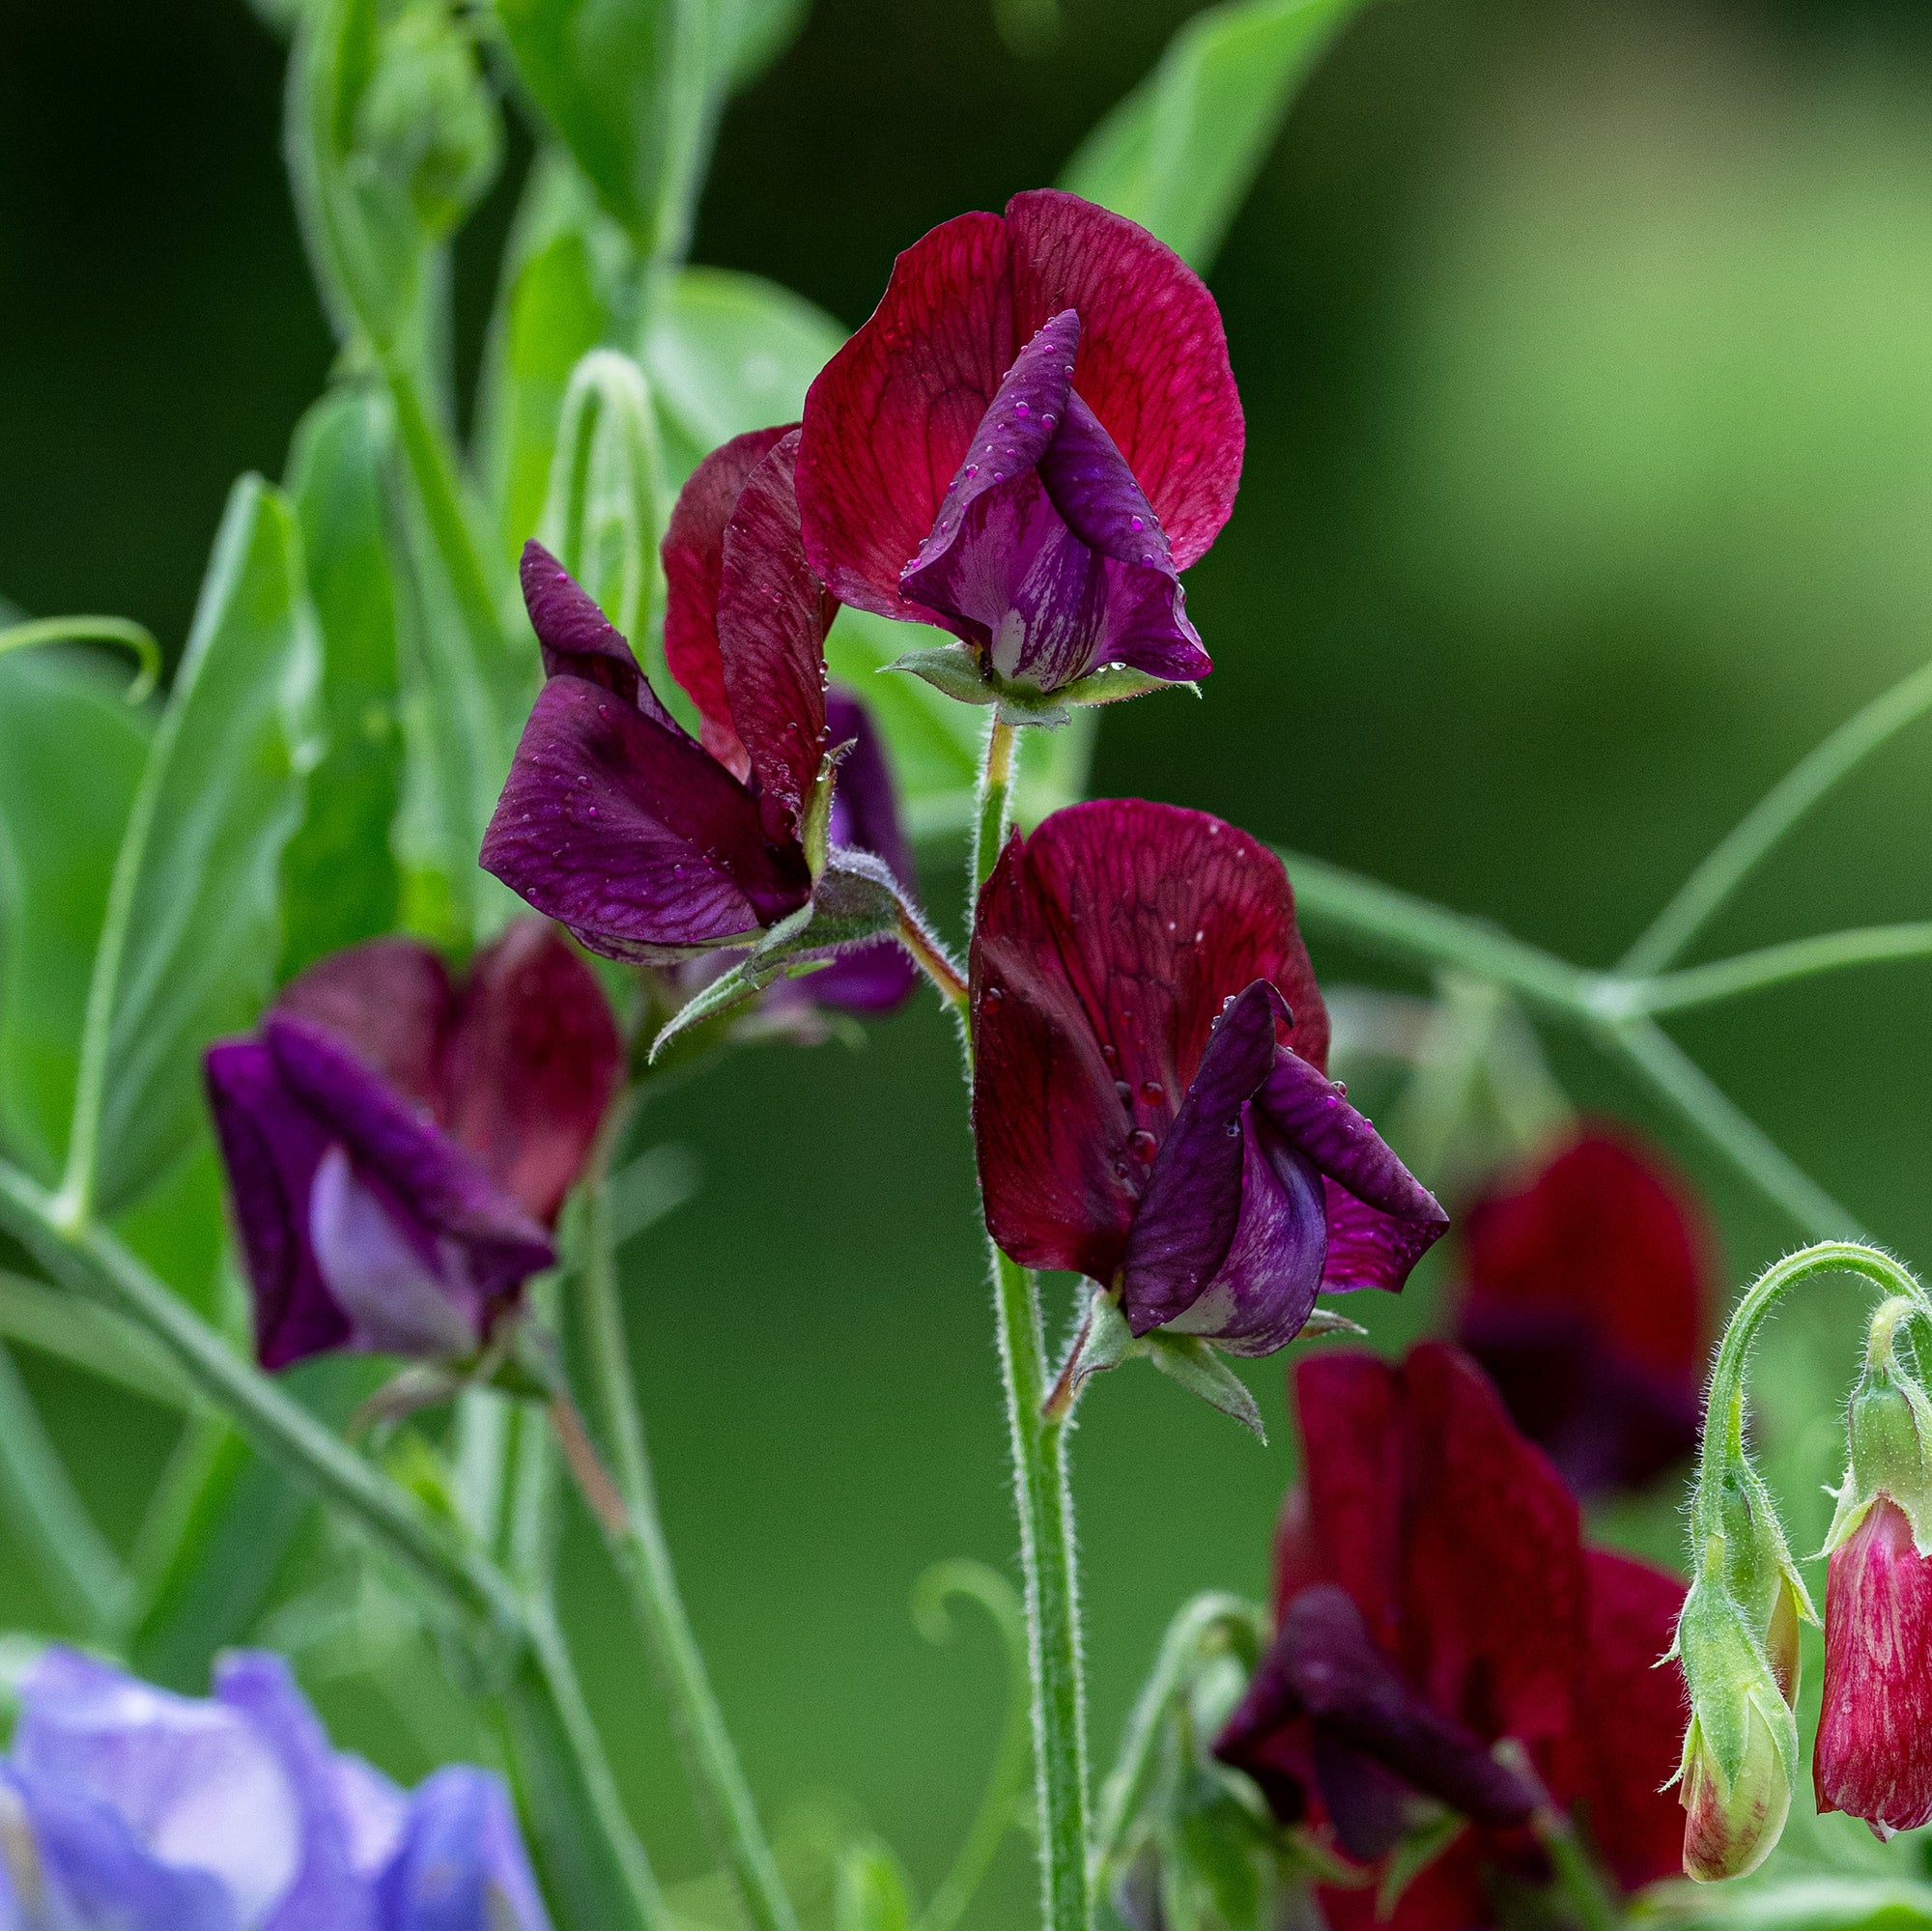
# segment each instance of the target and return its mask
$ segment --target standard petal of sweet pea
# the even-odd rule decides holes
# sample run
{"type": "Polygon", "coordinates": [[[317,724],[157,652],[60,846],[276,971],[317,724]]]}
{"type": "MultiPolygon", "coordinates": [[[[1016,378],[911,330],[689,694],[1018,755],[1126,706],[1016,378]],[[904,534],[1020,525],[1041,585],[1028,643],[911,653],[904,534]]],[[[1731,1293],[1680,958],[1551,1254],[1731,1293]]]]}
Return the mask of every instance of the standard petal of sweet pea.
{"type": "Polygon", "coordinates": [[[1152,1166],[1127,1242],[1122,1274],[1122,1307],[1136,1337],[1182,1316],[1194,1307],[1226,1262],[1242,1210],[1246,1139],[1242,1126],[1246,1103],[1266,1075],[1274,1058],[1277,1018],[1289,1016],[1280,995],[1266,980],[1256,980],[1222,1013],[1152,1166]]]}
{"type": "Polygon", "coordinates": [[[457,995],[444,960],[430,948],[408,938],[388,935],[352,946],[317,961],[283,987],[276,1008],[324,1027],[350,1045],[398,1091],[440,1116],[443,1108],[443,1044],[457,1008],[457,995]]]}
{"type": "Polygon", "coordinates": [[[458,1765],[436,1771],[412,1795],[403,1837],[379,1885],[382,1931],[550,1931],[551,1922],[538,1893],[507,1794],[499,1778],[478,1769],[458,1765]]]}
{"type": "MultiPolygon", "coordinates": [[[[355,1871],[350,1836],[340,1811],[334,1754],[320,1723],[280,1656],[246,1650],[224,1657],[215,1667],[214,1706],[240,1712],[276,1757],[297,1810],[299,1848],[296,1874],[261,1926],[261,1931],[379,1931],[369,1888],[355,1871]]],[[[207,1823],[231,1841],[242,1832],[240,1819],[213,1815],[207,1823]]]]}
{"type": "Polygon", "coordinates": [[[1020,341],[1065,308],[1077,309],[1084,327],[1073,383],[1125,459],[1165,529],[1177,569],[1186,569],[1209,547],[1231,512],[1239,478],[1244,441],[1243,420],[1218,309],[1202,280],[1166,246],[1138,225],[1069,193],[1042,188],[1015,196],[1005,212],[1011,251],[1012,325],[1020,341]]]}
{"type": "MultiPolygon", "coordinates": [[[[1007,224],[996,215],[971,213],[934,229],[899,256],[878,310],[816,378],[807,396],[798,471],[805,549],[812,569],[839,600],[881,614],[952,625],[901,594],[900,575],[933,527],[945,496],[1016,352],[1007,224]]],[[[1028,335],[1054,311],[1041,311],[1028,335]]]]}
{"type": "Polygon", "coordinates": [[[1577,1742],[1572,1767],[1556,1793],[1568,1803],[1581,1802],[1588,1818],[1591,1842],[1626,1891],[1672,1875],[1680,1868],[1683,1822],[1676,1794],[1665,1787],[1676,1768],[1678,1745],[1689,1707],[1681,1665],[1659,1661],[1671,1645],[1687,1590],[1679,1578],[1621,1551],[1585,1550],[1589,1595],[1586,1653],[1577,1711],[1577,1742]]]}
{"type": "MultiPolygon", "coordinates": [[[[215,1879],[241,1931],[280,1931],[274,1916],[304,1871],[304,1801],[271,1740],[241,1709],[173,1695],[72,1652],[53,1648],[35,1666],[24,1684],[13,1759],[33,1789],[99,1806],[118,1818],[137,1845],[160,1864],[215,1879]]],[[[360,1931],[354,1914],[344,1920],[345,1931],[360,1931]]]]}
{"type": "Polygon", "coordinates": [[[445,1126],[537,1220],[552,1224],[582,1166],[608,1105],[622,1056],[618,1033],[600,982],[554,925],[535,918],[517,920],[472,961],[447,1045],[445,1126]]]}
{"type": "Polygon", "coordinates": [[[737,730],[756,777],[767,836],[775,839],[799,839],[828,740],[826,717],[824,640],[837,608],[806,561],[799,535],[799,514],[794,476],[798,443],[795,431],[781,440],[749,475],[724,534],[717,624],[724,680],[737,730]]]}
{"type": "Polygon", "coordinates": [[[592,950],[616,957],[661,963],[771,923],[805,903],[810,885],[802,852],[769,847],[753,796],[696,743],[614,700],[603,688],[573,676],[556,676],[540,693],[483,845],[480,863],[538,910],[564,923],[592,950]]]}
{"type": "Polygon", "coordinates": [[[683,487],[668,522],[661,550],[667,583],[664,634],[667,667],[699,710],[702,746],[742,780],[750,774],[751,762],[734,723],[722,666],[718,631],[725,531],[749,476],[795,424],[752,431],[730,440],[705,457],[683,487]]]}
{"type": "Polygon", "coordinates": [[[218,1042],[204,1056],[205,1080],[251,1288],[257,1359],[270,1372],[311,1354],[348,1344],[354,1324],[321,1275],[309,1236],[308,1213],[315,1178],[332,1143],[330,1128],[303,1104],[262,1041],[248,1039],[218,1042]]]}

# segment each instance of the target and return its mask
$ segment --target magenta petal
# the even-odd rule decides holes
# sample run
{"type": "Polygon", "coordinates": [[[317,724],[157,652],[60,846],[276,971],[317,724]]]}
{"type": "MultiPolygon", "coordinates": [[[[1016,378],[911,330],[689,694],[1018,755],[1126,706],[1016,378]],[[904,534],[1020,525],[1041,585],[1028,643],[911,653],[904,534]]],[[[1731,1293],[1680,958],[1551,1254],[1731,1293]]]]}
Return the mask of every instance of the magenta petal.
{"type": "Polygon", "coordinates": [[[1073,307],[1084,325],[1073,383],[1124,458],[1166,530],[1176,569],[1186,569],[1209,547],[1231,512],[1239,478],[1244,438],[1242,414],[1219,312],[1204,283],[1174,252],[1137,224],[1068,193],[1045,188],[1016,195],[1007,208],[1013,289],[1012,327],[1021,341],[1051,316],[1073,307]]]}
{"type": "Polygon", "coordinates": [[[824,640],[837,608],[808,566],[799,537],[799,514],[794,475],[798,442],[796,431],[779,442],[749,475],[724,537],[718,629],[724,678],[733,720],[759,787],[766,833],[775,839],[799,839],[827,742],[824,640]]]}
{"type": "Polygon", "coordinates": [[[533,1216],[553,1225],[565,1196],[581,1172],[607,1108],[621,1058],[621,1041],[598,979],[553,925],[536,918],[518,919],[473,960],[448,1047],[445,1126],[533,1216]]]}
{"type": "Polygon", "coordinates": [[[998,216],[971,213],[938,226],[899,256],[878,310],[816,378],[807,397],[798,469],[804,543],[811,567],[839,600],[885,615],[950,624],[901,595],[899,575],[923,542],[1015,352],[1007,226],[998,216]]]}
{"type": "Polygon", "coordinates": [[[1412,1268],[1447,1227],[1447,1216],[1411,1218],[1386,1212],[1359,1200],[1332,1178],[1323,1176],[1327,1214],[1327,1255],[1321,1291],[1326,1292],[1349,1292],[1368,1288],[1399,1292],[1412,1268]]]}
{"type": "Polygon", "coordinates": [[[566,923],[590,949],[615,957],[662,961],[770,923],[805,903],[810,888],[802,852],[769,847],[753,796],[692,740],[617,702],[602,687],[560,675],[548,682],[534,706],[482,848],[481,864],[538,910],[566,923]]]}
{"type": "Polygon", "coordinates": [[[234,1222],[252,1290],[257,1358],[268,1371],[349,1343],[354,1323],[323,1281],[308,1236],[308,1203],[316,1175],[332,1142],[328,1127],[303,1106],[280,1073],[267,1046],[254,1038],[216,1042],[205,1055],[205,1076],[211,1110],[228,1178],[234,1222]]]}
{"type": "Polygon", "coordinates": [[[1281,995],[1264,980],[1245,989],[1220,1017],[1192,1082],[1155,1158],[1126,1245],[1122,1276],[1122,1308],[1137,1337],[1189,1312],[1226,1261],[1241,1211],[1245,1140],[1241,1122],[1245,1104],[1266,1076],[1275,1052],[1277,1010],[1288,1017],[1281,995]]]}
{"type": "Polygon", "coordinates": [[[668,585],[663,633],[667,667],[700,713],[702,746],[742,780],[752,767],[733,720],[720,652],[718,621],[726,528],[748,479],[771,449],[788,434],[790,425],[753,431],[732,439],[706,456],[686,483],[673,509],[660,549],[668,585]]]}
{"type": "Polygon", "coordinates": [[[413,940],[393,936],[374,939],[344,949],[316,962],[284,986],[276,1001],[278,1008],[326,1028],[352,1047],[397,1090],[440,1116],[442,1110],[442,1047],[458,1000],[447,968],[439,953],[413,940]]]}

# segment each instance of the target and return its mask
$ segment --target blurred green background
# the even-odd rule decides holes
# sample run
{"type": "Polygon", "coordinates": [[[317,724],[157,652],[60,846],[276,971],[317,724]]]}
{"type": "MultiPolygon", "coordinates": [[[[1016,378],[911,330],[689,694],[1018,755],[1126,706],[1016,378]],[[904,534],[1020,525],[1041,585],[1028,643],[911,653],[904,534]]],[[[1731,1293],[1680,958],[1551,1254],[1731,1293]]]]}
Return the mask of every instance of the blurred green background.
{"type": "MultiPolygon", "coordinates": [[[[1926,655],[1932,607],[1932,11],[1808,0],[1379,0],[1350,28],[1304,93],[1213,273],[1249,417],[1248,464],[1235,522],[1190,581],[1190,608],[1218,665],[1203,702],[1157,696],[1106,718],[1094,788],[1181,801],[1496,922],[1586,964],[1609,964],[1696,858],[1816,737],[1926,655]]],[[[927,1563],[959,1552],[1011,1568],[1004,1440],[952,1034],[925,1005],[875,1030],[867,1048],[750,1052],[659,1103],[651,1131],[695,1150],[702,1190],[626,1252],[638,1354],[668,1521],[696,1619],[762,1802],[776,1815],[823,1792],[865,1814],[929,1888],[952,1851],[997,1735],[1002,1686],[993,1637],[967,1622],[952,1652],[921,1641],[905,1602],[927,1563]]],[[[280,473],[290,428],[323,384],[331,351],[299,253],[277,151],[281,46],[237,0],[138,6],[12,0],[0,39],[0,591],[28,611],[110,610],[180,644],[226,486],[242,468],[280,473]]],[[[727,115],[695,258],[772,275],[856,326],[899,248],[939,219],[1053,178],[1085,130],[1151,66],[1188,5],[1154,0],[817,0],[798,43],[727,115]]],[[[1076,1457],[1095,1747],[1102,1766],[1167,1615],[1194,1588],[1264,1589],[1270,1519],[1293,1466],[1278,1359],[1251,1373],[1274,1437],[1266,1449],[1141,1368],[1106,1377],[1084,1406],[1076,1457]]],[[[1833,977],[1698,1015],[1675,1035],[1815,1177],[1909,1259],[1932,1260],[1932,1046],[1922,969],[1833,977]]],[[[1825,927],[1929,916],[1928,727],[1921,724],[1821,810],[1707,935],[1702,956],[1825,927]]],[[[704,1861],[631,1625],[581,1524],[569,1580],[585,1672],[653,1852],[674,1881],[704,1861]]],[[[1802,1546],[1815,1547],[1859,1318],[1851,1296],[1788,1317],[1770,1340],[1763,1426],[1802,1546]]],[[[55,1433],[110,1532],[130,1536],[169,1432],[163,1418],[28,1361],[55,1433]]],[[[1579,1043],[1552,1036],[1551,1062],[1577,1103],[1645,1121],[1707,1188],[1732,1286],[1796,1235],[1579,1043]]],[[[473,368],[517,166],[461,243],[458,348],[473,368]]],[[[337,1733],[405,1775],[426,1769],[424,1746],[374,1696],[323,1692],[337,1733]]],[[[1390,1345],[1438,1319],[1446,1266],[1362,1314],[1390,1345]]],[[[1032,1882],[1014,1842],[976,1921],[1017,1922],[1032,1882]]],[[[1677,1539],[1671,1493],[1611,1527],[1664,1557],[1677,1539]]],[[[1318,945],[1324,981],[1403,981],[1318,945]]],[[[957,898],[956,854],[934,851],[926,888],[942,911],[957,898]]],[[[31,1585],[0,1573],[0,1619],[33,1626],[31,1585]]]]}

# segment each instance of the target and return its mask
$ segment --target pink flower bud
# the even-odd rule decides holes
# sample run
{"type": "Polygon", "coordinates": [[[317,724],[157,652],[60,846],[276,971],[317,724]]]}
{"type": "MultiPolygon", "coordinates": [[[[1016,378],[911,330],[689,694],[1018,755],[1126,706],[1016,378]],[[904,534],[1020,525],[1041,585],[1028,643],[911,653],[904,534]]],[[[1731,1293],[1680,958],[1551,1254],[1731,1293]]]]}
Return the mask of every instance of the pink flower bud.
{"type": "Polygon", "coordinates": [[[1814,1782],[1819,1811],[1839,1810],[1863,1818],[1881,1840],[1932,1820],[1932,1559],[1918,1553],[1908,1516],[1889,1494],[1881,1492],[1857,1529],[1833,1551],[1829,1569],[1823,1704],[1814,1760],[1814,1782]]]}
{"type": "Polygon", "coordinates": [[[1747,1699],[1739,1718],[1744,1732],[1744,1752],[1737,1775],[1729,1783],[1694,1718],[1687,1740],[1679,1795],[1686,1813],[1683,1842],[1683,1867],[1687,1876],[1703,1883],[1744,1876],[1757,1868],[1778,1841],[1790,1807],[1791,1784],[1772,1716],[1754,1699],[1747,1699]]]}

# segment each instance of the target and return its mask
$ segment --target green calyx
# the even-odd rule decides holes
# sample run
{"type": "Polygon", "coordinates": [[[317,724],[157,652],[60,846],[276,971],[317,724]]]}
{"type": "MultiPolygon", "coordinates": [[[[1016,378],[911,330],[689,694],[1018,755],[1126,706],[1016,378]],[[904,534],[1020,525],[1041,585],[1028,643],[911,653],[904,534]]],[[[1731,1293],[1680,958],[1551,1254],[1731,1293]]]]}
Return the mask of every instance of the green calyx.
{"type": "Polygon", "coordinates": [[[1887,1300],[1873,1313],[1863,1370],[1851,1397],[1847,1418],[1849,1456],[1845,1479],[1837,1492],[1834,1516],[1821,1553],[1830,1554],[1854,1533],[1880,1496],[1889,1497],[1908,1517],[1918,1551],[1932,1554],[1932,1406],[1918,1375],[1906,1324],[1920,1312],[1912,1300],[1900,1295],[1887,1300]]]}
{"type": "Polygon", "coordinates": [[[1074,709],[1122,701],[1159,689],[1181,688],[1200,695],[1194,683],[1177,684],[1124,665],[1110,665],[1051,692],[1001,677],[971,645],[956,639],[948,643],[906,653],[881,670],[912,673],[957,701],[996,707],[997,720],[1005,724],[1057,726],[1067,723],[1074,709]]]}

